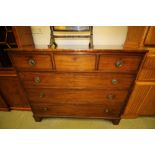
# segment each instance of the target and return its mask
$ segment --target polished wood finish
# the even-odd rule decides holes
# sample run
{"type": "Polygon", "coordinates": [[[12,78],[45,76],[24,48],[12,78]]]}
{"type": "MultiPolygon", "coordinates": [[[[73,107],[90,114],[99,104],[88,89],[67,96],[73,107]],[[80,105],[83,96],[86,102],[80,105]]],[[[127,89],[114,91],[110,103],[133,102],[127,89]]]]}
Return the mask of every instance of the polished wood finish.
{"type": "Polygon", "coordinates": [[[56,72],[58,73],[46,72],[20,72],[19,75],[23,83],[25,88],[35,88],[33,87],[42,88],[57,88],[76,89],[122,89],[128,90],[131,87],[133,82],[135,78],[135,76],[131,74],[127,74],[107,73],[64,73],[56,72]]]}
{"type": "Polygon", "coordinates": [[[153,54],[149,54],[151,53],[147,54],[145,61],[143,65],[143,68],[148,69],[155,69],[155,53],[153,54]]]}
{"type": "Polygon", "coordinates": [[[128,105],[125,110],[124,115],[135,116],[143,115],[146,116],[154,116],[155,114],[155,85],[154,83],[146,82],[137,82],[133,91],[129,100],[128,105]]]}
{"type": "Polygon", "coordinates": [[[29,107],[29,105],[22,87],[17,77],[12,77],[10,76],[6,77],[2,76],[4,77],[0,77],[0,91],[3,97],[7,104],[10,108],[17,107],[15,108],[25,107],[29,107]]]}
{"type": "Polygon", "coordinates": [[[144,62],[141,70],[138,76],[138,80],[141,81],[148,81],[152,82],[154,81],[155,83],[155,53],[153,54],[147,54],[147,55],[144,62]]]}
{"type": "Polygon", "coordinates": [[[112,104],[116,103],[117,105],[117,102],[121,104],[122,103],[124,103],[128,93],[128,91],[113,91],[95,90],[74,90],[70,89],[66,90],[62,89],[44,89],[39,88],[37,89],[27,89],[28,96],[30,101],[33,102],[39,102],[46,103],[44,102],[55,103],[75,103],[79,103],[83,104],[85,103],[89,103],[96,104],[94,103],[107,104],[112,104]],[[109,99],[109,95],[113,96],[109,99]]]}
{"type": "Polygon", "coordinates": [[[56,68],[57,71],[91,71],[95,70],[95,55],[67,55],[55,54],[54,56],[56,68]]]}
{"type": "Polygon", "coordinates": [[[131,48],[136,49],[143,49],[144,47],[148,47],[152,46],[155,47],[155,26],[129,26],[128,29],[128,31],[125,43],[124,44],[124,49],[126,49],[127,47],[127,49],[131,48]]]}
{"type": "MultiPolygon", "coordinates": [[[[6,26],[7,32],[8,33],[3,33],[4,31],[1,32],[4,34],[0,34],[1,35],[5,34],[5,47],[2,43],[1,49],[3,52],[2,58],[1,58],[4,63],[5,64],[1,65],[0,66],[0,90],[1,96],[7,106],[6,110],[10,109],[21,110],[29,110],[31,109],[28,104],[28,102],[26,98],[25,93],[22,86],[21,85],[19,80],[15,69],[13,68],[6,51],[4,50],[7,48],[34,48],[34,44],[31,30],[30,26],[6,26]]],[[[0,110],[4,110],[1,107],[0,105],[0,110]]]]}
{"type": "Polygon", "coordinates": [[[88,117],[95,118],[102,117],[108,118],[114,117],[119,118],[119,111],[121,110],[115,109],[117,107],[110,107],[102,105],[88,105],[90,104],[82,105],[48,105],[42,105],[38,104],[38,105],[33,107],[34,113],[37,113],[38,116],[51,117],[51,116],[60,117],[76,117],[80,118],[88,117]]]}
{"type": "Polygon", "coordinates": [[[18,54],[17,55],[13,55],[12,58],[12,60],[15,66],[18,70],[52,70],[52,66],[51,59],[50,55],[39,54],[33,55],[35,54],[28,54],[24,55],[18,54]]]}
{"type": "Polygon", "coordinates": [[[14,26],[12,27],[13,31],[18,47],[19,48],[34,48],[34,43],[32,35],[31,27],[29,26],[14,26]]]}
{"type": "Polygon", "coordinates": [[[146,37],[144,43],[145,46],[155,46],[155,26],[150,26],[146,37]]]}
{"type": "Polygon", "coordinates": [[[144,42],[149,29],[149,26],[128,26],[128,30],[126,40],[124,44],[124,49],[130,49],[128,48],[135,49],[139,49],[144,47],[144,42]]]}
{"type": "Polygon", "coordinates": [[[0,110],[3,111],[8,111],[9,109],[8,105],[6,103],[0,94],[0,110]]]}
{"type": "Polygon", "coordinates": [[[138,70],[144,56],[147,51],[141,50],[136,51],[134,50],[67,50],[53,49],[55,50],[48,49],[44,50],[38,49],[12,49],[8,51],[13,63],[16,68],[19,78],[25,90],[33,112],[34,118],[37,121],[41,121],[42,118],[47,117],[78,117],[102,118],[112,120],[114,124],[119,123],[120,118],[133,85],[138,70]],[[30,67],[27,58],[30,57],[35,61],[31,61],[32,67],[30,67]],[[36,67],[37,63],[39,66],[36,67]]]}
{"type": "Polygon", "coordinates": [[[123,118],[135,118],[142,115],[145,116],[155,116],[154,110],[155,108],[154,102],[155,104],[155,97],[154,99],[155,93],[154,87],[155,83],[155,36],[154,38],[155,32],[155,27],[153,26],[149,26],[141,27],[143,26],[139,26],[137,27],[129,27],[126,41],[124,47],[124,48],[129,47],[127,48],[138,49],[148,49],[149,51],[145,57],[140,68],[140,70],[137,77],[136,84],[131,96],[130,97],[124,113],[123,118]],[[133,44],[129,43],[133,42],[133,44]]]}
{"type": "Polygon", "coordinates": [[[107,56],[106,54],[106,56],[102,55],[100,58],[99,65],[99,70],[106,72],[133,72],[131,73],[135,72],[136,73],[139,67],[141,60],[142,60],[141,57],[137,56],[124,56],[121,54],[117,55],[111,55],[107,56]],[[122,65],[121,66],[117,66],[117,62],[118,62],[121,61],[122,63],[122,65]]]}

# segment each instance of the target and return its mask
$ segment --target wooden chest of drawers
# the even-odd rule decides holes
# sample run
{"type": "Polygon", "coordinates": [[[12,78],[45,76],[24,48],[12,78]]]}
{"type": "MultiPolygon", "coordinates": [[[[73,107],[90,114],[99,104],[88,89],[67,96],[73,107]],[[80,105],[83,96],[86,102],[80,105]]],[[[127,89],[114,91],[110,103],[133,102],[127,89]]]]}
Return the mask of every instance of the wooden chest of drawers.
{"type": "Polygon", "coordinates": [[[99,118],[110,119],[115,124],[119,122],[122,111],[123,112],[124,108],[137,74],[139,67],[146,52],[141,50],[136,51],[132,50],[58,50],[60,49],[52,50],[48,49],[44,50],[38,49],[12,49],[8,50],[10,57],[18,73],[18,75],[24,88],[31,106],[36,121],[40,121],[44,117],[63,117],[94,118],[99,118]]]}

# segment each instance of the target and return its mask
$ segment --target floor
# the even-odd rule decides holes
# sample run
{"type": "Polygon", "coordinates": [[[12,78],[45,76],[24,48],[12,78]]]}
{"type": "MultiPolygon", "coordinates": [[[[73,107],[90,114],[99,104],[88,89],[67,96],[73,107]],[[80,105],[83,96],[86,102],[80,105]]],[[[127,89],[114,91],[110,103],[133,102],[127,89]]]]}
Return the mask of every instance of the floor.
{"type": "Polygon", "coordinates": [[[10,112],[0,112],[0,128],[3,129],[23,129],[27,128],[32,129],[110,129],[118,128],[125,129],[142,129],[140,128],[146,129],[146,128],[150,129],[154,128],[155,130],[155,117],[142,117],[135,119],[122,119],[119,125],[114,125],[110,122],[105,120],[97,119],[74,119],[68,118],[70,119],[62,118],[49,118],[44,119],[40,122],[35,122],[32,116],[32,112],[30,111],[12,111],[10,112]]]}

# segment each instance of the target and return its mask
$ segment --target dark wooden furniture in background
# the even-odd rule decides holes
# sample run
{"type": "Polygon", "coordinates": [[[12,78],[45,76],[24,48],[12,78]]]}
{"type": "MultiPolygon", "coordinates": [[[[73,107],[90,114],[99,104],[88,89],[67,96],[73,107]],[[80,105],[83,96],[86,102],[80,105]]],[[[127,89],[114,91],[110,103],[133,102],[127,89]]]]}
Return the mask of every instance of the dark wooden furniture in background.
{"type": "Polygon", "coordinates": [[[25,95],[25,93],[22,87],[15,71],[16,70],[11,69],[0,69],[1,72],[0,77],[0,88],[1,96],[2,96],[5,103],[10,110],[12,109],[21,110],[30,110],[30,107],[27,99],[25,95]],[[7,72],[5,71],[7,70],[7,72]]]}
{"type": "Polygon", "coordinates": [[[31,28],[30,26],[13,26],[12,28],[16,41],[18,48],[34,48],[34,43],[32,35],[31,28]]]}
{"type": "Polygon", "coordinates": [[[142,49],[146,47],[154,46],[155,48],[155,26],[129,26],[128,29],[128,31],[125,43],[124,44],[124,49],[142,49]]]}
{"type": "Polygon", "coordinates": [[[140,70],[135,84],[134,89],[131,95],[123,116],[123,117],[127,118],[134,118],[140,116],[155,116],[155,27],[153,26],[135,26],[137,27],[132,26],[134,27],[129,27],[128,32],[127,38],[125,43],[124,48],[137,49],[145,49],[149,50],[144,60],[140,70]]]}
{"type": "Polygon", "coordinates": [[[115,124],[119,123],[120,118],[126,104],[129,95],[132,89],[132,86],[146,51],[142,50],[78,50],[40,49],[11,49],[6,51],[8,51],[13,64],[16,69],[21,82],[25,90],[33,112],[35,120],[38,121],[45,117],[66,117],[89,118],[101,118],[111,120],[115,124]]]}
{"type": "Polygon", "coordinates": [[[148,29],[144,43],[145,46],[155,46],[155,26],[150,26],[148,29]]]}
{"type": "Polygon", "coordinates": [[[8,111],[9,109],[9,108],[5,101],[4,102],[4,97],[3,99],[2,95],[0,91],[0,110],[3,111],[8,111]]]}
{"type": "Polygon", "coordinates": [[[0,67],[10,67],[12,66],[7,53],[4,49],[11,48],[34,48],[34,44],[32,36],[31,29],[29,26],[12,26],[14,27],[8,26],[0,26],[0,67]]]}
{"type": "Polygon", "coordinates": [[[34,48],[33,38],[32,37],[31,28],[28,26],[0,26],[0,93],[1,99],[0,110],[12,109],[25,110],[29,110],[31,109],[28,104],[28,102],[23,91],[23,89],[18,79],[17,75],[13,66],[8,56],[7,50],[6,52],[5,49],[10,48],[34,48]]]}

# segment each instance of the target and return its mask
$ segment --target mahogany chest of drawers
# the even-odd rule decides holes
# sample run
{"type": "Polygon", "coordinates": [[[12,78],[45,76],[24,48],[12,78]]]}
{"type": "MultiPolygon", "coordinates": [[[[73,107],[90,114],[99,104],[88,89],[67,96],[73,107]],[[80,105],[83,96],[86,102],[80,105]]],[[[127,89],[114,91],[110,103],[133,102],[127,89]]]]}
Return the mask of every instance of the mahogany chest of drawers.
{"type": "Polygon", "coordinates": [[[13,64],[17,71],[20,80],[23,86],[29,102],[31,106],[35,120],[38,121],[45,117],[65,117],[88,118],[101,118],[111,120],[115,124],[119,123],[120,117],[124,109],[133,85],[141,63],[146,52],[145,50],[140,50],[136,51],[132,50],[66,50],[54,49],[56,50],[48,49],[10,49],[8,52],[13,64]]]}

